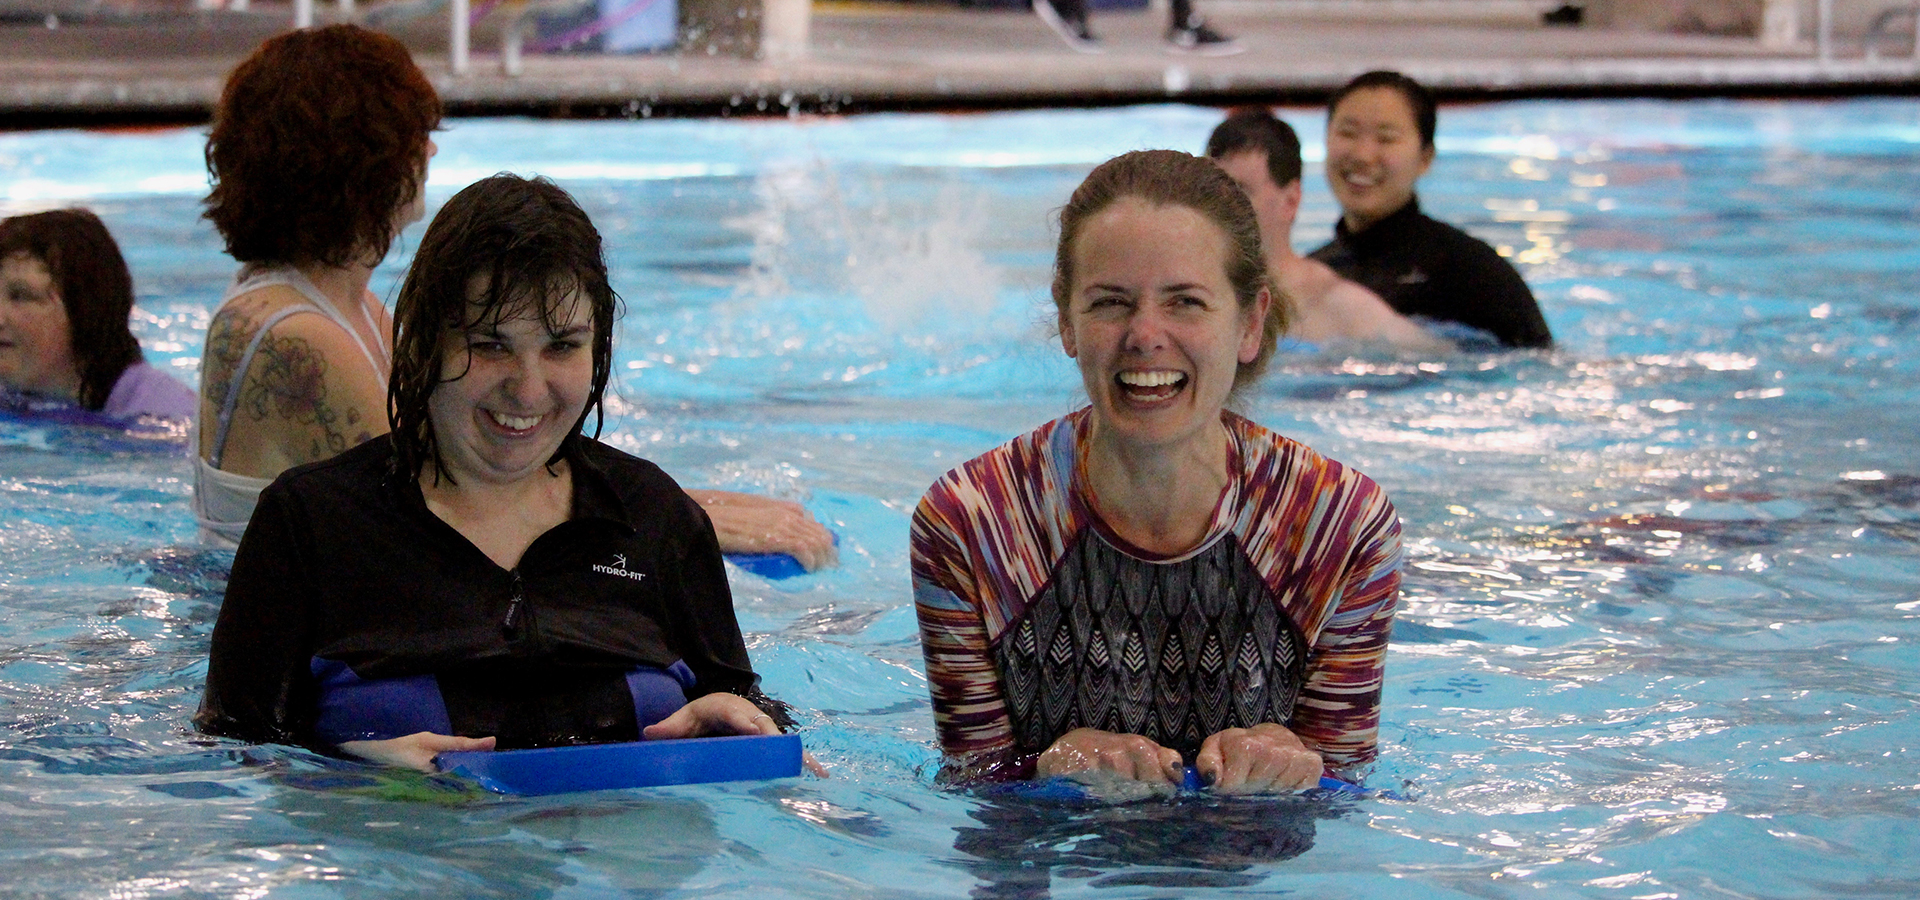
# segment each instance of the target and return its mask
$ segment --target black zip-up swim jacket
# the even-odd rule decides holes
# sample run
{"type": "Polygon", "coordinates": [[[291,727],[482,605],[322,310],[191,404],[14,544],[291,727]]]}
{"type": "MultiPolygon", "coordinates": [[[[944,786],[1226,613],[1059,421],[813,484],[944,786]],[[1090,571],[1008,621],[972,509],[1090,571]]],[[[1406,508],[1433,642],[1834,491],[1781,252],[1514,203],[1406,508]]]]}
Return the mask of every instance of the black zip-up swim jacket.
{"type": "Polygon", "coordinates": [[[1334,241],[1309,254],[1342,276],[1374,291],[1401,315],[1462,324],[1487,333],[1509,348],[1543,348],[1552,345],[1551,332],[1528,285],[1512,265],[1487,243],[1422,213],[1416,198],[1399,210],[1358,233],[1351,232],[1343,219],[1336,221],[1334,241]]]}
{"type": "MultiPolygon", "coordinates": [[[[238,551],[212,640],[207,686],[195,723],[206,734],[332,750],[340,729],[319,730],[322,707],[353,720],[362,693],[328,694],[342,680],[424,698],[454,735],[497,737],[500,749],[637,739],[646,704],[637,672],[668,688],[673,704],[720,690],[745,695],[786,725],[784,707],[760,694],[737,622],[716,537],[704,511],[657,466],[585,437],[570,440],[564,453],[573,479],[572,517],[534,540],[514,570],[503,569],[427,508],[417,482],[394,473],[391,440],[382,436],[332,459],[290,470],[265,490],[238,551]]],[[[355,732],[380,738],[378,726],[355,732]]]]}

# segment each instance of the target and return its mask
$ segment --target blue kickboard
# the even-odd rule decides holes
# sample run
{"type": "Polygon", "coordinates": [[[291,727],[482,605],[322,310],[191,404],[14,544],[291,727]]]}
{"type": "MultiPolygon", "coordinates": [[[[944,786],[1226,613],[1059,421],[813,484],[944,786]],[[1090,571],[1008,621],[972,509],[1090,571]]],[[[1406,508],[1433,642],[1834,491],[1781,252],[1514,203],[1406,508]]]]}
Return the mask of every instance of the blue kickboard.
{"type": "Polygon", "coordinates": [[[535,795],[729,781],[756,780],[799,776],[802,768],[802,746],[798,735],[744,735],[673,740],[661,740],[502,751],[467,751],[442,753],[434,760],[441,771],[472,778],[487,789],[502,794],[535,795]]]}
{"type": "Polygon", "coordinates": [[[779,580],[806,574],[804,566],[793,556],[783,553],[765,553],[745,554],[725,554],[727,561],[744,570],[764,578],[779,580]]]}
{"type": "MultiPolygon", "coordinates": [[[[794,556],[784,553],[731,553],[724,555],[727,561],[744,570],[767,579],[780,580],[806,574],[807,570],[794,556]]],[[[835,532],[832,537],[834,546],[839,546],[839,535],[835,532]]]]}

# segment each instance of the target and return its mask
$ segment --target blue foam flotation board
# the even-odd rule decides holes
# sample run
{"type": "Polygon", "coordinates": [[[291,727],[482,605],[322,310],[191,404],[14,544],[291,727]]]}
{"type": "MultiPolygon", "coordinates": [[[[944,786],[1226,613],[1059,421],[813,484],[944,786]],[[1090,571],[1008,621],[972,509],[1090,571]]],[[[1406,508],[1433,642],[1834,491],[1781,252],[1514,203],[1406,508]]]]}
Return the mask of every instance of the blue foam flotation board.
{"type": "Polygon", "coordinates": [[[783,553],[725,554],[727,561],[744,570],[768,579],[779,580],[806,574],[804,566],[793,556],[783,553]]]}
{"type": "Polygon", "coordinates": [[[802,746],[798,735],[744,735],[673,740],[661,740],[502,751],[468,751],[440,753],[435,762],[442,771],[471,778],[487,789],[502,794],[533,795],[727,781],[756,780],[798,776],[802,767],[802,746]]]}
{"type": "MultiPolygon", "coordinates": [[[[727,561],[744,570],[767,579],[779,580],[806,574],[807,570],[794,556],[784,553],[731,553],[724,555],[727,561]]],[[[832,533],[833,543],[837,548],[840,542],[838,533],[832,533]]]]}

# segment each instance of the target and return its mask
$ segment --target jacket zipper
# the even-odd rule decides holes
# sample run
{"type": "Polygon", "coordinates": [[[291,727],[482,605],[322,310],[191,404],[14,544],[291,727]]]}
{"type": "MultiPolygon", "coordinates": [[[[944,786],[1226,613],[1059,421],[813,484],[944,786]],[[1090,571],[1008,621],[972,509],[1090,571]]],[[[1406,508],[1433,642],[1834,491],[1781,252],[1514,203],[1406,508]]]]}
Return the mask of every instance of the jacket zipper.
{"type": "Polygon", "coordinates": [[[520,573],[516,569],[510,572],[512,579],[513,594],[506,614],[502,623],[503,630],[508,637],[512,637],[519,625],[522,609],[525,604],[524,587],[520,573]]]}

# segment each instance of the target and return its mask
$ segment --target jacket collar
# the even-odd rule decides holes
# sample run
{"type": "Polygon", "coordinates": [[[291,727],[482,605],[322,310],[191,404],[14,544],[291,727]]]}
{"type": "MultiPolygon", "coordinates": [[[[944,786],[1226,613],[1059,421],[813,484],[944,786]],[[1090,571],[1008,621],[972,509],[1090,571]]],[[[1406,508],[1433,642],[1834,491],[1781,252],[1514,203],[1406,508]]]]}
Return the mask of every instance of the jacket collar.
{"type": "Polygon", "coordinates": [[[573,435],[562,445],[562,452],[573,475],[573,490],[570,521],[602,520],[618,526],[627,534],[636,531],[626,505],[603,469],[586,449],[591,439],[581,435],[573,435]]]}
{"type": "MultiPolygon", "coordinates": [[[[573,480],[569,522],[600,521],[616,527],[624,533],[630,534],[636,531],[627,507],[604,470],[587,450],[587,444],[593,440],[582,435],[573,435],[562,444],[561,454],[568,464],[573,480]]],[[[430,514],[418,482],[398,471],[398,456],[390,451],[388,469],[385,480],[401,503],[421,513],[430,514]]],[[[391,435],[384,435],[374,440],[391,442],[391,435]]]]}
{"type": "Polygon", "coordinates": [[[1401,240],[1406,229],[1423,217],[1416,194],[1404,206],[1357,234],[1349,229],[1344,216],[1336,219],[1335,232],[1336,242],[1362,248],[1374,247],[1401,240]]]}

